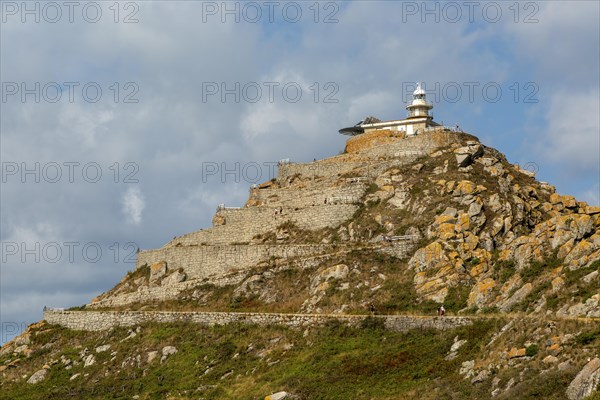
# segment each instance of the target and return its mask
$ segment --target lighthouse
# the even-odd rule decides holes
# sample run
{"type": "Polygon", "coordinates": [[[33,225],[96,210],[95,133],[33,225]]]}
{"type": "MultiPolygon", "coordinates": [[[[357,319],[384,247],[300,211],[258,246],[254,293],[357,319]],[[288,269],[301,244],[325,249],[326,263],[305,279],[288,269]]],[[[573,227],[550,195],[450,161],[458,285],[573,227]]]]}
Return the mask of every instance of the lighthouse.
{"type": "Polygon", "coordinates": [[[420,83],[416,83],[416,88],[412,94],[413,98],[411,102],[405,107],[409,114],[405,119],[401,119],[388,121],[382,121],[373,117],[368,117],[351,127],[340,129],[339,133],[346,135],[353,136],[360,135],[368,132],[385,130],[397,133],[399,135],[412,136],[424,133],[441,125],[433,121],[433,117],[430,112],[434,105],[426,100],[426,91],[422,88],[420,83]]]}
{"type": "Polygon", "coordinates": [[[417,118],[426,117],[429,119],[434,119],[428,112],[433,108],[433,104],[426,101],[426,94],[425,90],[421,88],[420,82],[418,82],[415,90],[413,93],[413,98],[412,102],[407,105],[406,108],[408,111],[408,118],[417,118]]]}

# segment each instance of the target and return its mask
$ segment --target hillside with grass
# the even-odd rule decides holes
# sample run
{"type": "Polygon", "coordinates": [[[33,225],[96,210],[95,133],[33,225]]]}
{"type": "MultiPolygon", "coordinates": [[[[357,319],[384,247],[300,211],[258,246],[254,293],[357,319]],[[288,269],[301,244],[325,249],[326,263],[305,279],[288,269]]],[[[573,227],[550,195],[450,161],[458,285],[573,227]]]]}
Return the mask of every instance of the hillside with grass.
{"type": "Polygon", "coordinates": [[[529,344],[523,357],[511,359],[510,366],[487,362],[484,355],[493,353],[495,347],[509,346],[520,340],[524,346],[527,339],[537,339],[533,326],[519,321],[520,338],[498,337],[497,333],[506,326],[507,320],[492,318],[451,331],[418,331],[399,333],[387,331],[373,317],[357,328],[349,328],[338,324],[302,331],[276,326],[263,327],[239,325],[213,327],[154,324],[140,326],[134,329],[116,329],[106,332],[80,332],[42,323],[29,330],[31,354],[16,363],[13,356],[5,354],[0,359],[3,364],[10,358],[16,366],[5,369],[2,387],[3,398],[18,399],[112,398],[167,399],[263,399],[265,395],[284,389],[298,399],[384,399],[415,398],[424,399],[489,398],[494,391],[499,399],[565,399],[564,390],[578,373],[577,364],[599,349],[600,330],[576,321],[561,322],[554,328],[563,332],[582,332],[568,340],[564,351],[574,357],[573,363],[560,369],[549,369],[544,361],[547,351],[543,339],[529,344]],[[20,377],[23,371],[48,371],[45,380],[33,385],[20,377]]]}

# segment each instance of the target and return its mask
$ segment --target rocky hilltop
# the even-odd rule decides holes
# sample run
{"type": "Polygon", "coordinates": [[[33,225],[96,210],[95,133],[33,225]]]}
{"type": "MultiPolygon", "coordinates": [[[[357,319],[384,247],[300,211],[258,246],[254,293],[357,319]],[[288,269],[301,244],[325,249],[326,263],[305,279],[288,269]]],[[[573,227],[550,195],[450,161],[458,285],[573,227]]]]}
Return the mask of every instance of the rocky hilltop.
{"type": "Polygon", "coordinates": [[[242,208],[220,207],[214,215],[212,227],[177,237],[159,249],[139,251],[136,268],[112,289],[77,310],[46,312],[45,319],[0,350],[1,387],[16,394],[71,392],[105,399],[119,376],[134,373],[132,383],[119,380],[126,398],[214,398],[262,398],[271,391],[283,399],[390,398],[532,398],[567,399],[600,398],[597,390],[600,379],[600,277],[600,208],[557,193],[552,185],[537,181],[533,173],[507,161],[502,153],[481,143],[475,136],[438,127],[411,138],[390,130],[375,130],[349,139],[343,154],[309,163],[279,163],[277,178],[250,189],[249,199],[242,208]],[[167,379],[165,386],[148,383],[150,379],[167,379]],[[447,312],[443,318],[436,315],[441,304],[447,312]],[[335,369],[333,381],[326,378],[335,369]],[[192,342],[196,347],[183,351],[192,342]]]}

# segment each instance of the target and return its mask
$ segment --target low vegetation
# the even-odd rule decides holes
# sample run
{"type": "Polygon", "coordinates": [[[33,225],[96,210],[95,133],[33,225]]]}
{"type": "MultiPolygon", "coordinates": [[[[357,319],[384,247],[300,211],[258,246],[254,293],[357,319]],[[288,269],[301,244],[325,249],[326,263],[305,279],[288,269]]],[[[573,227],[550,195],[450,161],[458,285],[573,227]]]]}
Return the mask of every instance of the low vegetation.
{"type": "Polygon", "coordinates": [[[333,322],[322,328],[311,328],[304,332],[279,326],[265,327],[237,325],[214,327],[181,324],[165,325],[143,325],[136,337],[123,341],[130,333],[125,329],[115,329],[109,332],[95,333],[74,332],[55,326],[46,326],[44,332],[33,337],[36,344],[52,343],[44,353],[21,361],[19,369],[33,372],[42,367],[43,359],[51,365],[47,379],[35,385],[26,384],[24,379],[13,385],[0,382],[3,398],[19,400],[82,398],[90,399],[129,398],[136,394],[141,399],[262,399],[267,394],[281,390],[291,392],[299,399],[389,399],[398,397],[436,399],[438,392],[452,393],[452,398],[477,398],[482,388],[473,386],[459,377],[457,371],[461,362],[471,358],[499,327],[499,321],[492,320],[446,332],[434,331],[416,331],[408,333],[396,333],[384,330],[378,320],[368,318],[361,328],[351,328],[333,322]],[[84,368],[82,362],[67,371],[59,360],[61,356],[74,360],[80,359],[80,352],[86,348],[95,355],[96,364],[84,368]],[[467,339],[467,344],[457,359],[443,360],[456,336],[467,339]],[[178,351],[162,362],[159,358],[148,364],[147,352],[160,350],[167,345],[176,347],[178,351]],[[107,343],[112,345],[110,351],[96,354],[94,348],[107,343]],[[72,381],[74,374],[81,374],[72,381]]]}

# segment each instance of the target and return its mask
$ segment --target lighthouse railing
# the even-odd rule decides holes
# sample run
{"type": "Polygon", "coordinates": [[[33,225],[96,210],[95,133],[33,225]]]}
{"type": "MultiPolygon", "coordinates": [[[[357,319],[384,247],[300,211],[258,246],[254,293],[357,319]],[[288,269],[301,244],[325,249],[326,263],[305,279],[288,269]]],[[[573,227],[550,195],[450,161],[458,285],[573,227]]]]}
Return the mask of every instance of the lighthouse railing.
{"type": "Polygon", "coordinates": [[[424,128],[423,132],[442,131],[461,132],[463,132],[461,128],[457,126],[452,127],[448,126],[434,126],[432,127],[428,127],[424,128]]]}

